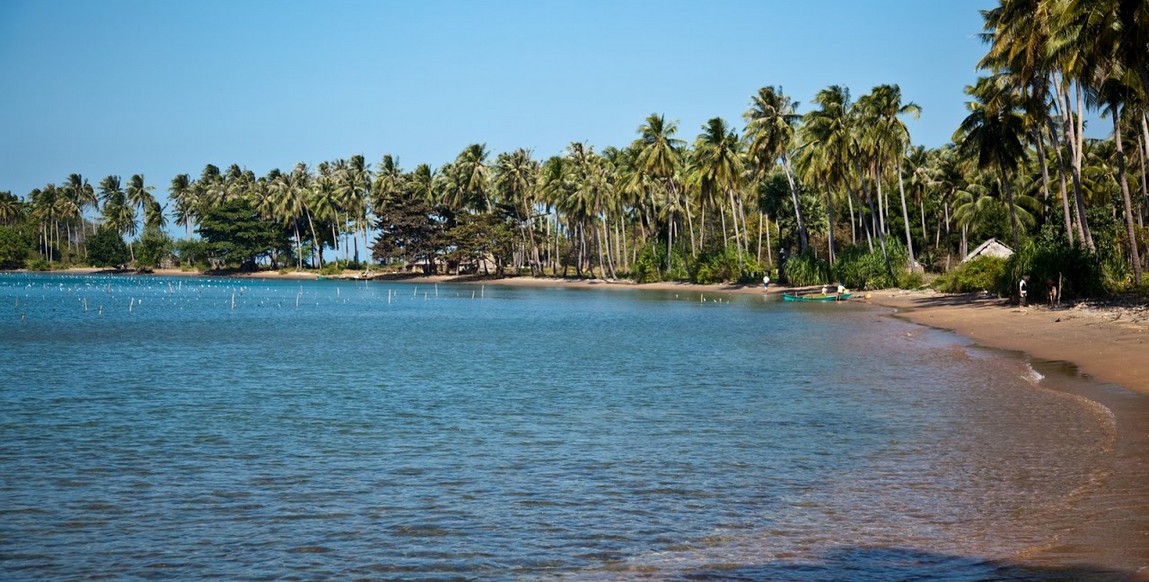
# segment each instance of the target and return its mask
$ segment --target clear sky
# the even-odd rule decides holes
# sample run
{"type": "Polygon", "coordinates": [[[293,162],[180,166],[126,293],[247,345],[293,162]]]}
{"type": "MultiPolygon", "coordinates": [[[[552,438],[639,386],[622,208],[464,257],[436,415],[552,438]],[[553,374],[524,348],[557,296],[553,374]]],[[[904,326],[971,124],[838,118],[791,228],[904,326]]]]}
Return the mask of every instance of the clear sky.
{"type": "Polygon", "coordinates": [[[540,159],[559,153],[573,140],[599,148],[629,144],[647,115],[658,112],[679,123],[679,137],[692,142],[705,120],[719,115],[739,128],[751,95],[761,86],[778,85],[807,112],[816,91],[833,84],[847,85],[855,99],[879,84],[899,84],[904,98],[923,107],[920,120],[907,119],[913,141],[933,148],[947,142],[965,113],[963,87],[976,79],[975,65],[986,49],[975,35],[982,29],[979,11],[996,5],[995,0],[749,0],[745,1],[503,0],[308,1],[248,0],[3,0],[0,4],[0,188],[24,197],[32,189],[79,172],[95,186],[105,176],[142,173],[160,196],[178,172],[197,176],[208,162],[224,168],[233,163],[262,175],[272,168],[364,155],[369,163],[393,153],[407,170],[424,161],[435,167],[453,159],[468,143],[486,143],[492,155],[524,146],[540,159]]]}

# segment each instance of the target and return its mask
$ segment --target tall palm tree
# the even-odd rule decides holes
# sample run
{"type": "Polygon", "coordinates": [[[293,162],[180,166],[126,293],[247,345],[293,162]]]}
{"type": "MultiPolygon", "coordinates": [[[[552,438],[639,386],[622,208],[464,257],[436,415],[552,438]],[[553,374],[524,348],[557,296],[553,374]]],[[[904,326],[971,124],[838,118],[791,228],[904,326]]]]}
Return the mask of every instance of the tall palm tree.
{"type": "Polygon", "coordinates": [[[137,217],[135,208],[129,200],[121,185],[121,179],[117,176],[109,175],[102,180],[99,187],[103,210],[104,223],[122,237],[127,235],[132,264],[135,263],[134,251],[132,239],[138,231],[137,217]]]}
{"type": "Polygon", "coordinates": [[[190,241],[192,225],[195,220],[195,213],[198,205],[195,196],[195,190],[188,174],[178,174],[172,179],[168,189],[169,199],[174,205],[175,224],[185,227],[185,239],[190,241]]]}
{"type": "Polygon", "coordinates": [[[25,216],[25,206],[21,199],[8,191],[4,191],[0,193],[0,224],[7,225],[15,224],[23,220],[25,216]]]}
{"type": "Polygon", "coordinates": [[[807,176],[821,184],[826,193],[829,261],[833,263],[835,255],[833,230],[834,226],[834,210],[832,189],[846,187],[848,178],[848,166],[851,155],[855,153],[856,148],[851,111],[849,90],[845,86],[834,85],[819,91],[813,102],[819,108],[804,115],[800,140],[801,162],[807,176]]]}
{"type": "Polygon", "coordinates": [[[470,144],[457,156],[450,176],[454,183],[445,203],[456,208],[472,210],[478,212],[485,212],[490,210],[490,174],[487,162],[489,154],[485,144],[470,144]]]}
{"type": "Polygon", "coordinates": [[[146,185],[142,174],[133,174],[130,179],[126,191],[127,201],[132,206],[134,211],[145,211],[156,200],[152,194],[155,186],[146,185]]]}
{"type": "Polygon", "coordinates": [[[1133,94],[1137,89],[1127,84],[1119,76],[1111,76],[1101,83],[1096,97],[1104,103],[1113,125],[1113,140],[1116,151],[1116,174],[1122,194],[1130,257],[1134,273],[1134,284],[1140,285],[1142,274],[1142,268],[1136,233],[1135,220],[1126,170],[1126,163],[1123,145],[1121,124],[1122,103],[1134,100],[1133,94]]]}
{"type": "Polygon", "coordinates": [[[795,182],[789,158],[789,153],[801,116],[797,114],[798,102],[790,100],[782,91],[781,87],[768,86],[759,89],[757,94],[752,97],[750,107],[743,115],[747,122],[746,137],[749,142],[748,151],[755,177],[761,181],[780,161],[788,182],[799,236],[799,251],[804,252],[809,245],[809,234],[802,214],[795,182]]]}
{"type": "Polygon", "coordinates": [[[880,159],[879,166],[883,165],[885,159],[892,158],[897,175],[908,255],[911,265],[916,261],[911,233],[901,167],[903,159],[910,144],[909,130],[899,116],[912,115],[915,119],[920,115],[921,107],[912,102],[902,104],[900,86],[896,85],[877,85],[861,102],[865,101],[863,107],[871,109],[872,118],[875,123],[870,126],[880,159]]]}
{"type": "Polygon", "coordinates": [[[79,174],[74,173],[69,175],[68,179],[64,187],[66,194],[78,211],[79,228],[78,233],[82,234],[83,228],[86,222],[85,216],[87,208],[91,208],[94,211],[98,211],[99,201],[91,184],[79,174]]]}
{"type": "Polygon", "coordinates": [[[532,159],[531,151],[520,148],[511,153],[502,153],[496,159],[493,176],[493,185],[500,199],[503,203],[513,207],[519,216],[520,231],[524,233],[524,243],[529,244],[531,272],[535,276],[540,276],[542,272],[539,251],[534,232],[534,209],[538,196],[540,163],[532,159]]]}
{"type": "Polygon", "coordinates": [[[1018,248],[1020,241],[1018,231],[1017,206],[1013,200],[1012,175],[1025,155],[1025,148],[1022,140],[1025,130],[1025,124],[1021,114],[1015,92],[1010,87],[1001,87],[993,78],[982,78],[973,86],[967,86],[966,92],[976,100],[966,103],[970,113],[961,123],[952,138],[967,154],[976,156],[978,169],[994,168],[998,173],[998,178],[1006,195],[1010,218],[1013,245],[1018,248]]]}
{"type": "Polygon", "coordinates": [[[743,254],[748,246],[743,244],[745,239],[739,229],[738,218],[738,205],[735,199],[735,192],[740,190],[742,178],[745,170],[742,154],[742,142],[737,132],[729,128],[722,118],[712,118],[703,126],[703,132],[696,138],[691,163],[691,172],[692,180],[698,187],[704,199],[724,195],[728,198],[734,231],[736,248],[741,269],[743,265],[743,254]]]}
{"type": "MultiPolygon", "coordinates": [[[[369,222],[369,214],[372,180],[372,174],[370,166],[362,155],[353,155],[342,171],[340,179],[340,189],[343,194],[343,202],[347,210],[353,217],[353,229],[363,237],[364,250],[368,247],[367,230],[369,222]]],[[[357,239],[354,244],[354,262],[359,263],[359,248],[357,239]]]]}
{"type": "MultiPolygon", "coordinates": [[[[666,121],[663,115],[651,114],[638,129],[639,136],[634,145],[637,152],[636,163],[638,170],[662,185],[665,190],[667,203],[664,207],[669,210],[667,217],[667,269],[670,270],[671,266],[675,217],[683,207],[679,198],[679,189],[675,179],[683,164],[682,148],[686,145],[683,141],[674,137],[677,132],[677,123],[666,121]]],[[[696,253],[692,227],[690,228],[692,253],[696,253]]],[[[689,213],[689,206],[684,209],[689,213]]]]}

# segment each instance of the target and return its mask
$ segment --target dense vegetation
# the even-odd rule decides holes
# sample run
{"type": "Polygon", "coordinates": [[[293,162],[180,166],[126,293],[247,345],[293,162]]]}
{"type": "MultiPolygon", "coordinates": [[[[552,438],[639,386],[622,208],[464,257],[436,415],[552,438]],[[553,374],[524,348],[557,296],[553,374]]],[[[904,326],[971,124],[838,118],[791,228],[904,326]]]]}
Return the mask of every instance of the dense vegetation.
{"type": "Polygon", "coordinates": [[[167,187],[170,210],[160,205],[142,176],[106,177],[94,188],[79,174],[34,190],[23,198],[0,192],[0,257],[5,268],[35,262],[153,266],[173,261],[203,267],[324,269],[378,265],[415,267],[425,272],[486,272],[707,282],[759,280],[764,272],[801,285],[839,280],[854,288],[918,285],[926,272],[947,273],[938,284],[952,290],[984,288],[1006,293],[1021,274],[1061,281],[1067,294],[1095,294],[1141,286],[1149,230],[1143,226],[1148,209],[1149,6],[1142,0],[1004,0],[983,15],[987,53],[979,65],[986,75],[967,89],[969,114],[953,134],[953,143],[932,150],[913,145],[904,119],[921,112],[895,85],[880,85],[855,100],[843,85],[818,91],[806,113],[778,87],[766,86],[751,96],[741,129],[718,117],[708,121],[687,145],[677,124],[656,113],[643,120],[632,143],[599,149],[577,142],[545,160],[524,149],[494,154],[482,144],[470,144],[449,164],[404,170],[390,154],[373,166],[359,156],[257,175],[234,164],[224,170],[208,164],[197,178],[178,174],[167,187]],[[1019,252],[1008,262],[980,261],[952,272],[972,246],[994,236],[1019,252]],[[1092,109],[1112,123],[1112,136],[1100,141],[1084,137],[1084,117],[1092,109]],[[105,231],[128,241],[126,258],[99,237],[105,231]],[[169,218],[185,231],[184,241],[171,241],[166,232],[169,218]]]}

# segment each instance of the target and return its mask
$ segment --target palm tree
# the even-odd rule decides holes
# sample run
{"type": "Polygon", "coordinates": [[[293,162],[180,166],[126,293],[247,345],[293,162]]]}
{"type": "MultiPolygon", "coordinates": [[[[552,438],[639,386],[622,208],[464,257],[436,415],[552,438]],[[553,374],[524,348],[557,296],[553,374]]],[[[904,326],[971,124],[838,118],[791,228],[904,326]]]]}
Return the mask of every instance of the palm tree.
{"type": "Polygon", "coordinates": [[[530,257],[531,269],[533,276],[540,276],[542,272],[539,251],[534,232],[534,209],[538,196],[540,163],[532,159],[530,151],[520,148],[511,153],[502,153],[496,159],[493,178],[493,185],[503,203],[513,207],[520,218],[520,230],[526,234],[524,243],[529,243],[531,252],[530,257]]]}
{"type": "Polygon", "coordinates": [[[725,194],[729,201],[740,268],[744,267],[742,257],[748,243],[744,246],[744,233],[740,233],[738,221],[738,205],[735,200],[735,192],[739,190],[744,172],[742,152],[742,141],[735,130],[731,130],[722,118],[712,118],[703,126],[703,132],[696,138],[692,160],[691,176],[704,200],[719,195],[725,194]]]}
{"type": "Polygon", "coordinates": [[[883,161],[887,156],[892,157],[897,174],[898,182],[908,254],[911,265],[916,261],[914,253],[901,167],[906,150],[911,145],[908,129],[900,119],[901,115],[912,115],[916,119],[920,114],[921,108],[913,102],[902,104],[899,85],[881,85],[874,88],[871,93],[859,101],[865,109],[869,109],[874,123],[870,126],[879,158],[879,167],[883,166],[883,161]]]}
{"type": "MultiPolygon", "coordinates": [[[[354,216],[353,227],[355,231],[363,236],[364,249],[368,247],[367,230],[369,222],[369,202],[371,194],[372,178],[371,170],[363,155],[353,155],[347,165],[343,167],[340,177],[340,188],[345,209],[354,216]]],[[[354,242],[354,262],[359,263],[359,250],[358,241],[353,238],[354,242]]]]}
{"type": "Polygon", "coordinates": [[[812,102],[820,108],[805,114],[801,133],[800,160],[808,177],[821,183],[826,192],[829,263],[833,263],[835,254],[833,230],[834,226],[834,209],[831,190],[835,187],[846,187],[848,177],[848,162],[856,147],[850,110],[849,90],[843,86],[834,85],[820,91],[812,102]]]}
{"type": "Polygon", "coordinates": [[[172,179],[168,189],[170,202],[174,203],[175,224],[185,227],[185,239],[191,240],[191,228],[194,221],[195,211],[198,205],[195,196],[195,190],[188,174],[178,174],[172,179]]]}
{"type": "Polygon", "coordinates": [[[781,88],[768,86],[759,89],[757,94],[751,98],[751,107],[743,114],[747,122],[746,134],[750,159],[756,178],[760,180],[773,169],[776,163],[780,161],[789,185],[799,237],[799,251],[804,252],[809,244],[809,235],[802,214],[795,182],[789,159],[789,153],[800,117],[796,112],[799,104],[784,95],[781,88]]]}
{"type": "Polygon", "coordinates": [[[967,154],[976,156],[978,169],[992,168],[997,170],[1001,185],[1006,195],[1010,218],[1013,244],[1017,249],[1020,243],[1017,214],[1012,191],[1012,175],[1025,155],[1025,148],[1020,137],[1024,135],[1025,123],[1020,113],[1016,95],[1009,87],[1001,87],[993,78],[981,78],[975,86],[967,86],[966,92],[976,100],[967,103],[970,113],[962,122],[952,138],[967,154]]]}
{"type": "Polygon", "coordinates": [[[138,231],[136,212],[134,207],[121,187],[121,182],[118,176],[109,175],[102,180],[99,187],[102,200],[104,223],[121,237],[127,235],[132,264],[135,260],[132,239],[138,231]]]}
{"type": "MultiPolygon", "coordinates": [[[[651,114],[638,129],[640,136],[634,145],[637,152],[636,165],[639,171],[645,174],[653,181],[660,183],[665,190],[667,204],[663,207],[668,209],[667,220],[667,270],[671,267],[675,215],[684,208],[679,199],[678,188],[675,177],[682,167],[682,149],[686,143],[674,137],[677,131],[677,123],[667,122],[663,115],[651,114]]],[[[696,253],[692,227],[690,229],[692,253],[696,253]]],[[[689,221],[689,207],[686,207],[689,221]]]]}
{"type": "Polygon", "coordinates": [[[8,191],[4,191],[0,193],[0,224],[7,225],[11,225],[16,224],[24,219],[26,213],[24,204],[19,197],[15,196],[8,191]]]}
{"type": "Polygon", "coordinates": [[[1122,79],[1113,76],[1102,82],[1097,95],[1099,100],[1105,103],[1107,111],[1113,123],[1113,140],[1116,151],[1116,175],[1121,188],[1130,255],[1134,273],[1134,285],[1141,285],[1142,269],[1136,234],[1136,227],[1127,176],[1121,126],[1122,103],[1134,100],[1132,95],[1137,89],[1124,83],[1122,79]]]}
{"type": "Polygon", "coordinates": [[[155,201],[154,196],[150,193],[154,190],[154,186],[146,185],[142,174],[136,174],[131,176],[126,191],[127,200],[134,210],[144,211],[150,205],[155,201]]]}
{"type": "Polygon", "coordinates": [[[453,165],[454,170],[449,176],[454,182],[445,203],[456,208],[469,209],[478,212],[485,212],[491,209],[490,198],[489,169],[487,165],[488,152],[485,144],[469,144],[457,157],[453,165]]]}
{"type": "Polygon", "coordinates": [[[86,221],[84,216],[87,209],[98,210],[99,201],[91,184],[79,174],[74,173],[69,175],[68,179],[64,187],[65,192],[71,202],[78,210],[78,221],[80,222],[78,234],[82,234],[84,225],[86,221]]]}

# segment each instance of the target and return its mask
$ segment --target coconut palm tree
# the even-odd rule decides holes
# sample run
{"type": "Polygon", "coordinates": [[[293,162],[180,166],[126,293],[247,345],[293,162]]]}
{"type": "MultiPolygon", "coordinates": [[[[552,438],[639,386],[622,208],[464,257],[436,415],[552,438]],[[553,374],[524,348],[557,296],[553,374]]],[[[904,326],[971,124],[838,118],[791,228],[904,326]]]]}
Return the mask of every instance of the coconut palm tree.
{"type": "Polygon", "coordinates": [[[1011,177],[1026,154],[1022,138],[1025,133],[1025,124],[1020,112],[1017,96],[1012,88],[1000,86],[996,80],[991,78],[982,78],[973,86],[967,86],[966,93],[976,99],[966,104],[971,113],[961,122],[952,139],[969,155],[976,157],[978,169],[995,169],[1006,196],[1010,217],[1012,240],[1015,248],[1019,248],[1020,240],[1018,230],[1017,207],[1013,199],[1011,177]]]}
{"type": "Polygon", "coordinates": [[[0,192],[0,224],[7,225],[13,225],[23,221],[26,215],[26,207],[22,200],[8,191],[0,192]]]}
{"type": "Polygon", "coordinates": [[[192,225],[195,221],[195,213],[198,205],[195,196],[195,190],[189,174],[178,174],[172,179],[168,189],[169,199],[174,206],[175,224],[185,227],[185,239],[190,241],[192,225]]]}
{"type": "Polygon", "coordinates": [[[702,127],[703,131],[695,141],[690,170],[691,181],[696,184],[704,200],[724,195],[728,198],[734,231],[736,248],[741,269],[743,266],[743,254],[748,246],[738,224],[739,212],[735,197],[740,188],[745,169],[742,153],[742,142],[736,130],[730,129],[722,118],[712,118],[702,127]]]}
{"type": "Polygon", "coordinates": [[[456,157],[452,172],[444,172],[445,176],[452,180],[452,186],[449,190],[444,202],[450,206],[459,209],[467,209],[477,212],[487,212],[491,209],[490,192],[490,171],[487,164],[489,154],[485,144],[470,144],[456,157]]]}
{"type": "Polygon", "coordinates": [[[900,86],[896,85],[878,85],[866,96],[858,101],[863,110],[868,110],[868,117],[874,121],[868,125],[875,145],[879,169],[883,166],[887,159],[892,159],[897,175],[908,254],[911,265],[916,261],[913,246],[901,167],[903,159],[910,144],[909,130],[899,116],[912,115],[915,119],[920,115],[921,107],[912,102],[902,104],[900,86]]]}
{"type": "Polygon", "coordinates": [[[502,203],[512,207],[519,216],[520,231],[524,233],[524,246],[529,243],[531,271],[534,276],[541,276],[542,267],[534,230],[534,210],[538,197],[540,164],[531,158],[531,151],[520,148],[511,153],[502,153],[496,159],[493,175],[493,186],[502,203]]]}
{"type": "MultiPolygon", "coordinates": [[[[690,222],[689,208],[680,201],[679,187],[675,179],[683,164],[682,150],[686,143],[674,137],[677,131],[677,123],[666,121],[663,115],[651,114],[638,129],[639,137],[634,144],[636,151],[636,165],[639,171],[645,174],[653,181],[661,184],[665,191],[666,204],[662,207],[667,210],[667,270],[671,268],[674,228],[674,222],[678,213],[684,209],[690,222]]],[[[692,226],[690,229],[692,255],[696,253],[696,249],[692,226]]]]}
{"type": "Polygon", "coordinates": [[[134,211],[144,211],[156,200],[152,194],[155,186],[146,185],[142,174],[133,174],[130,179],[126,191],[127,201],[132,206],[134,211]]]}
{"type": "Polygon", "coordinates": [[[747,148],[755,178],[761,180],[780,162],[788,182],[799,236],[799,251],[804,252],[809,245],[809,234],[803,217],[789,157],[789,153],[801,116],[797,114],[798,102],[790,100],[782,91],[781,87],[768,86],[759,89],[757,94],[752,97],[750,108],[745,112],[747,148]]]}
{"type": "Polygon", "coordinates": [[[104,223],[121,237],[127,235],[132,264],[135,260],[132,239],[138,231],[137,217],[135,208],[128,198],[121,185],[121,179],[117,176],[109,175],[102,180],[99,187],[102,204],[104,223]]]}
{"type": "Polygon", "coordinates": [[[800,164],[804,167],[806,176],[813,183],[819,183],[825,189],[827,205],[828,242],[829,262],[833,263],[835,254],[833,233],[834,217],[832,190],[837,187],[844,188],[847,184],[850,157],[857,150],[853,127],[849,91],[845,86],[834,85],[820,91],[812,102],[819,108],[804,115],[800,137],[800,164]]]}

